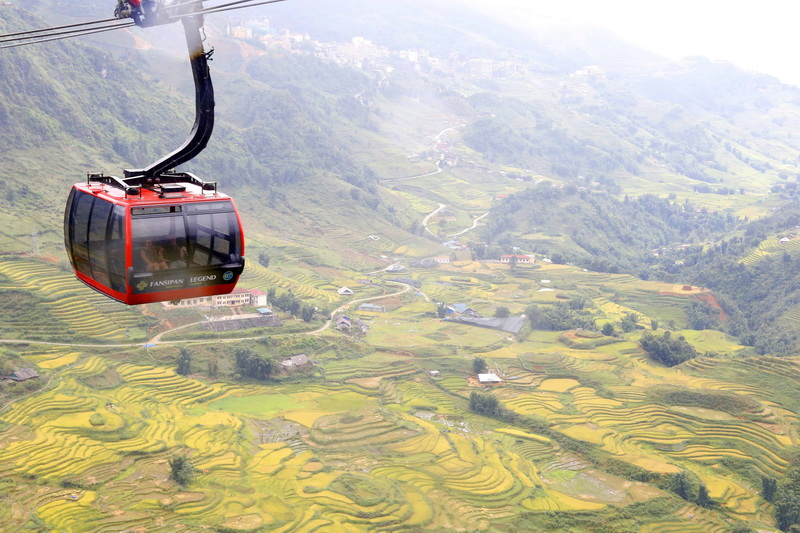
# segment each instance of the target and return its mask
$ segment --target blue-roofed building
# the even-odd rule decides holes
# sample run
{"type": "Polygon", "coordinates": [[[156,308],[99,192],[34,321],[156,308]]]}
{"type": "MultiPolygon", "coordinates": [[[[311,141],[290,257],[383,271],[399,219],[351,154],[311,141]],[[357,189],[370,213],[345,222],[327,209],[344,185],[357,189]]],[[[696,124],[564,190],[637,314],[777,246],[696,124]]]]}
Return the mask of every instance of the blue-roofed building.
{"type": "Polygon", "coordinates": [[[463,303],[453,304],[447,307],[447,316],[467,316],[472,317],[479,316],[477,312],[472,309],[466,304],[463,303]]]}

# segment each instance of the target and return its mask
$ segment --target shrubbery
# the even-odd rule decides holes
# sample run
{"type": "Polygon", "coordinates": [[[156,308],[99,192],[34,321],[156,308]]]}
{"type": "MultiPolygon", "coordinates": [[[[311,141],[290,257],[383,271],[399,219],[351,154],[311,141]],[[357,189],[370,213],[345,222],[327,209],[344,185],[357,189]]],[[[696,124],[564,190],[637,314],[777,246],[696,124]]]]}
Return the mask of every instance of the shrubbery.
{"type": "Polygon", "coordinates": [[[675,338],[671,337],[671,332],[667,331],[661,336],[655,335],[651,333],[645,333],[640,341],[640,345],[648,354],[653,359],[667,366],[671,367],[697,357],[698,353],[682,336],[675,338]]]}

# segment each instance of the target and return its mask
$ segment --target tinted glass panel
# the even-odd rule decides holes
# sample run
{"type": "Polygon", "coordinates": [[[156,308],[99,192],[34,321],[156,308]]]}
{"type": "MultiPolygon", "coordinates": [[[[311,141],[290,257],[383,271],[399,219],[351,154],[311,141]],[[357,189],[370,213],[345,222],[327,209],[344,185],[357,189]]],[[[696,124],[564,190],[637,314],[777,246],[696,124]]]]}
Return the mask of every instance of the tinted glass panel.
{"type": "Polygon", "coordinates": [[[191,203],[186,205],[187,212],[218,211],[233,211],[233,207],[231,201],[216,201],[212,202],[205,202],[191,203]]]}
{"type": "Polygon", "coordinates": [[[180,213],[182,210],[182,206],[157,206],[155,207],[133,208],[132,207],[131,212],[132,216],[160,214],[180,213]]]}
{"type": "Polygon", "coordinates": [[[91,214],[89,232],[89,254],[92,271],[92,277],[100,283],[108,287],[110,283],[108,275],[106,235],[108,227],[108,221],[113,205],[109,202],[96,198],[91,214]]]}
{"type": "Polygon", "coordinates": [[[126,259],[125,254],[126,250],[125,243],[125,207],[118,205],[114,205],[109,224],[108,243],[108,260],[109,276],[111,284],[111,288],[121,292],[125,292],[125,263],[126,259]]]}
{"type": "Polygon", "coordinates": [[[71,235],[73,256],[75,269],[79,272],[88,276],[92,276],[89,260],[88,242],[89,222],[94,196],[83,192],[77,192],[76,199],[72,215],[72,228],[71,235]]]}
{"type": "Polygon", "coordinates": [[[191,215],[187,217],[189,229],[190,250],[191,264],[199,266],[206,266],[236,264],[241,263],[241,240],[238,223],[234,212],[197,215],[191,215]]]}
{"type": "Polygon", "coordinates": [[[183,216],[157,216],[153,217],[132,218],[132,227],[133,268],[136,272],[149,272],[174,268],[185,268],[186,248],[186,232],[183,216]]]}
{"type": "Polygon", "coordinates": [[[75,201],[76,189],[72,189],[70,192],[65,209],[64,224],[64,233],[63,231],[66,251],[73,268],[75,268],[75,263],[72,252],[72,238],[70,230],[70,225],[73,214],[73,202],[75,201]]]}

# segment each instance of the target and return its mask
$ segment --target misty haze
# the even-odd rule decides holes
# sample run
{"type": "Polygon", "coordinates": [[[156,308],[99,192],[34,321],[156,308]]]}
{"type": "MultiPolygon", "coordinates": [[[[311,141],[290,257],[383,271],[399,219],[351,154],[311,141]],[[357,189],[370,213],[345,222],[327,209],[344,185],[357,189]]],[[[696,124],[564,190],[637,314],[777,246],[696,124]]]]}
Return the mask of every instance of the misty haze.
{"type": "MultiPolygon", "coordinates": [[[[800,92],[784,59],[752,63],[738,47],[722,56],[733,14],[720,14],[718,48],[707,48],[692,31],[707,9],[684,21],[687,55],[624,31],[639,11],[591,17],[591,11],[561,14],[509,0],[495,6],[470,1],[372,0],[201,1],[29,0],[0,6],[0,531],[231,531],[770,532],[800,529],[800,92]]],[[[669,28],[681,13],[677,5],[660,20],[669,28]]]]}

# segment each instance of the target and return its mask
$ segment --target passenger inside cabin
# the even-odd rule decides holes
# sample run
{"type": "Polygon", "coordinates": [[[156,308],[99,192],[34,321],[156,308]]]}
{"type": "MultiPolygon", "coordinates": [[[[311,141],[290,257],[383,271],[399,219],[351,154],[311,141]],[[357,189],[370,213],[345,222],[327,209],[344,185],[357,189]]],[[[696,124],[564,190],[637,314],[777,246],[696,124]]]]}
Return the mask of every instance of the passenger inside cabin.
{"type": "Polygon", "coordinates": [[[145,248],[142,249],[141,256],[145,264],[146,270],[151,271],[167,269],[170,267],[164,259],[162,247],[155,246],[152,240],[147,240],[145,243],[145,248]]]}
{"type": "Polygon", "coordinates": [[[178,239],[175,233],[171,232],[167,241],[162,248],[162,258],[167,264],[169,268],[186,268],[186,249],[184,245],[183,239],[178,239]]]}

